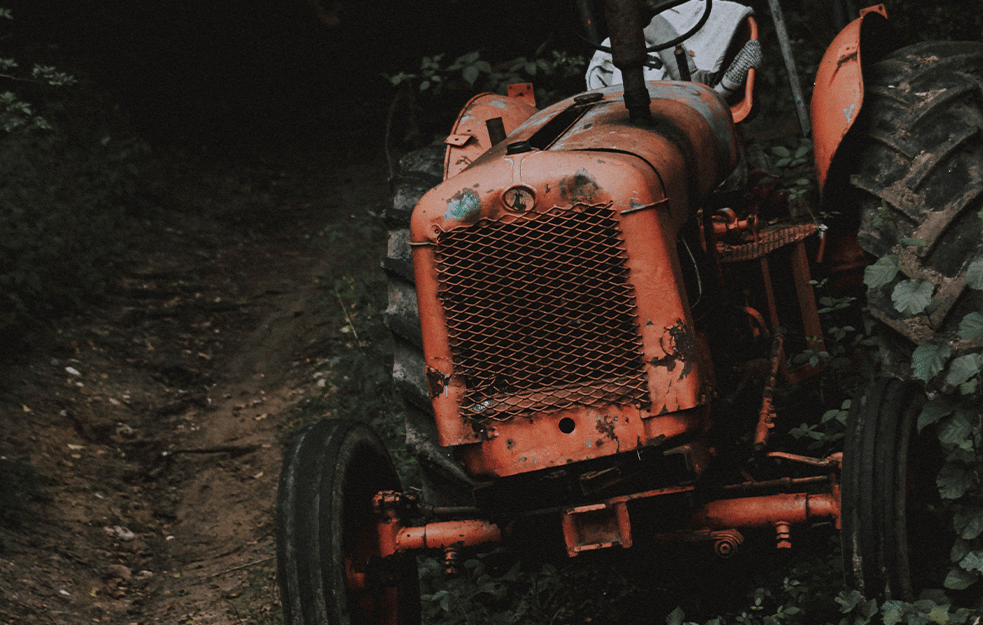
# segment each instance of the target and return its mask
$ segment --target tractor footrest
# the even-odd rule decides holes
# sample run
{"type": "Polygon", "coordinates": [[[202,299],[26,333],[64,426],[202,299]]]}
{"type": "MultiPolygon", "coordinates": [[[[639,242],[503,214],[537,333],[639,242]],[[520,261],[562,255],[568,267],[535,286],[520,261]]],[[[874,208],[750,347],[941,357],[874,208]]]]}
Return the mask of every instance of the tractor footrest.
{"type": "Polygon", "coordinates": [[[614,502],[581,506],[565,510],[562,522],[563,532],[569,557],[573,557],[584,551],[600,549],[616,546],[627,548],[632,546],[630,521],[626,502],[614,502]]]}

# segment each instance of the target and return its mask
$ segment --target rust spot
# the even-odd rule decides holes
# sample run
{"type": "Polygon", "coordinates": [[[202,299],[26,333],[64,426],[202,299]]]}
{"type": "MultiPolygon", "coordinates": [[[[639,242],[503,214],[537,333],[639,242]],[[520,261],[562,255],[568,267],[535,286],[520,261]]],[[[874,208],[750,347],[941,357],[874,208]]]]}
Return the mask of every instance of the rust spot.
{"type": "Polygon", "coordinates": [[[508,451],[513,449],[515,445],[515,441],[512,439],[507,439],[507,443],[506,441],[508,451]]]}
{"type": "Polygon", "coordinates": [[[674,371],[677,362],[681,363],[683,367],[678,377],[683,378],[689,375],[692,371],[695,358],[695,347],[693,339],[683,321],[679,319],[673,326],[666,328],[664,335],[660,340],[660,345],[665,353],[664,358],[652,359],[651,364],[655,366],[665,366],[669,372],[674,371]]]}
{"type": "Polygon", "coordinates": [[[574,203],[581,202],[589,202],[595,195],[599,191],[599,187],[594,177],[588,172],[581,167],[573,176],[563,178],[560,182],[560,189],[561,197],[566,200],[574,203]]]}
{"type": "Polygon", "coordinates": [[[428,365],[426,374],[428,382],[429,392],[431,399],[445,393],[450,381],[450,375],[444,373],[428,365]]]}

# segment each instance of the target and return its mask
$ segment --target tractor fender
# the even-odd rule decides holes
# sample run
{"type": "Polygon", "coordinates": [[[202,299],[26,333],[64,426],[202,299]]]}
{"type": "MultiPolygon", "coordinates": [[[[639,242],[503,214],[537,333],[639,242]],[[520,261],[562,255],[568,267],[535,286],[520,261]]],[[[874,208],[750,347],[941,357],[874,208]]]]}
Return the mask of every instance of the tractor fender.
{"type": "Polygon", "coordinates": [[[463,107],[454,125],[451,133],[445,140],[446,148],[444,162],[444,180],[458,174],[497,142],[493,136],[497,122],[493,121],[497,118],[501,120],[498,131],[501,139],[539,110],[536,108],[531,84],[525,83],[516,85],[509,85],[509,96],[503,96],[492,93],[483,93],[475,96],[463,107]]]}
{"type": "Polygon", "coordinates": [[[835,156],[846,135],[859,115],[864,100],[864,87],[862,69],[862,52],[865,48],[865,33],[870,27],[869,22],[886,21],[887,15],[884,5],[875,5],[859,11],[861,16],[849,24],[839,33],[827,49],[817,71],[810,111],[813,130],[814,154],[817,179],[821,195],[825,188],[828,174],[835,156]]]}

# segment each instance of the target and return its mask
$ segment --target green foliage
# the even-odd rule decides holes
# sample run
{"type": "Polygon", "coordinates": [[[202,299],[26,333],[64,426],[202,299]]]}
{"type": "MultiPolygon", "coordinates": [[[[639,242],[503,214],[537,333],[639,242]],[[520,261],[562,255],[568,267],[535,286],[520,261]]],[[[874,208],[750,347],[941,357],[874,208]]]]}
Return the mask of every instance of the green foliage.
{"type": "Polygon", "coordinates": [[[134,139],[114,139],[107,137],[93,146],[74,146],[53,131],[41,135],[22,133],[8,135],[0,145],[0,168],[4,173],[0,190],[0,336],[36,327],[37,322],[76,310],[109,292],[112,277],[127,260],[131,249],[129,238],[140,223],[134,210],[135,198],[141,181],[137,164],[147,153],[146,145],[134,139]]]}
{"type": "Polygon", "coordinates": [[[771,166],[779,172],[783,188],[787,190],[790,200],[795,200],[815,189],[815,181],[810,172],[813,155],[812,140],[800,137],[789,141],[787,145],[776,145],[769,148],[769,152],[773,160],[771,166]]]}
{"type": "Polygon", "coordinates": [[[481,51],[471,51],[445,64],[444,54],[421,58],[419,69],[384,76],[398,92],[397,102],[405,102],[406,115],[400,126],[396,138],[411,146],[418,146],[429,142],[433,135],[446,134],[462,106],[473,96],[482,92],[492,92],[504,95],[509,84],[532,82],[534,86],[537,104],[540,108],[566,96],[583,90],[586,57],[557,50],[547,50],[544,42],[531,58],[521,57],[496,61],[483,57],[481,51]]]}
{"type": "Polygon", "coordinates": [[[951,354],[951,347],[946,343],[923,343],[916,348],[912,355],[912,368],[914,376],[918,379],[927,382],[943,370],[948,359],[951,354]]]}
{"type": "Polygon", "coordinates": [[[386,278],[378,266],[378,259],[384,256],[387,231],[378,212],[364,210],[349,216],[349,220],[327,226],[320,234],[331,244],[344,246],[344,261],[335,265],[337,273],[320,279],[317,306],[338,322],[339,336],[321,347],[328,354],[323,364],[323,394],[306,399],[302,407],[302,423],[313,422],[329,416],[356,419],[368,423],[386,442],[405,484],[417,483],[417,465],[406,450],[402,403],[392,385],[392,341],[383,316],[388,302],[386,278]]]}
{"type": "Polygon", "coordinates": [[[385,76],[393,87],[410,86],[413,91],[439,97],[454,91],[469,91],[475,93],[486,91],[503,94],[509,84],[533,82],[537,89],[537,99],[543,104],[563,97],[557,90],[557,83],[573,77],[582,80],[586,58],[551,49],[547,55],[545,42],[536,52],[533,58],[519,57],[495,63],[483,58],[480,51],[473,51],[457,57],[446,66],[442,65],[444,54],[421,58],[419,71],[400,73],[385,76]]]}
{"type": "Polygon", "coordinates": [[[871,289],[875,289],[888,284],[893,281],[897,274],[899,269],[898,255],[890,254],[880,258],[874,263],[866,268],[864,274],[864,283],[871,289]]]}
{"type": "MultiPolygon", "coordinates": [[[[16,75],[17,61],[0,58],[0,81],[44,89],[35,98],[52,114],[38,115],[38,105],[24,101],[13,91],[0,92],[0,171],[4,171],[0,184],[0,343],[7,349],[19,348],[23,339],[61,314],[72,312],[110,292],[111,278],[126,261],[131,250],[129,237],[140,224],[138,195],[142,188],[141,172],[150,150],[142,141],[126,136],[93,135],[93,130],[81,129],[68,133],[55,123],[77,91],[63,88],[76,84],[76,79],[49,66],[35,65],[28,76],[16,75]]],[[[98,107],[99,102],[83,101],[81,107],[98,107]]],[[[10,11],[3,11],[0,16],[10,19],[10,11]]]]}
{"type": "MultiPolygon", "coordinates": [[[[45,118],[37,114],[32,104],[24,100],[13,91],[2,91],[0,95],[0,129],[8,133],[35,130],[50,130],[51,126],[45,118]]],[[[18,61],[8,57],[0,57],[0,81],[4,82],[27,83],[55,87],[70,85],[75,83],[75,78],[50,66],[35,64],[29,73],[20,73],[18,61]]],[[[7,9],[0,8],[0,19],[13,20],[13,14],[7,9]]]]}
{"type": "Polygon", "coordinates": [[[934,285],[930,281],[921,279],[913,279],[900,281],[892,291],[892,302],[898,312],[907,315],[916,315],[925,311],[929,306],[934,289],[934,285]]]}

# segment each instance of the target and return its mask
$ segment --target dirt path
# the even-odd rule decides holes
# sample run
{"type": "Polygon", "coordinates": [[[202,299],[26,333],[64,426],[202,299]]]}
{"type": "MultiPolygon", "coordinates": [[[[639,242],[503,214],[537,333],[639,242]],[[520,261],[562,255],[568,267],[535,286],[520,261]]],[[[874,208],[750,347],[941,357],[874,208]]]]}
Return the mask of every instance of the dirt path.
{"type": "Polygon", "coordinates": [[[318,280],[329,277],[345,245],[316,235],[325,224],[342,222],[356,209],[380,206],[388,193],[382,160],[292,158],[223,165],[202,161],[175,168],[169,224],[138,244],[143,261],[125,278],[118,304],[63,323],[54,346],[12,370],[0,389],[0,455],[29,462],[51,481],[37,520],[22,532],[0,531],[0,621],[20,623],[207,623],[264,622],[279,610],[272,580],[275,568],[273,513],[282,442],[289,433],[297,401],[322,389],[326,341],[345,325],[338,307],[315,307],[318,280]]]}

